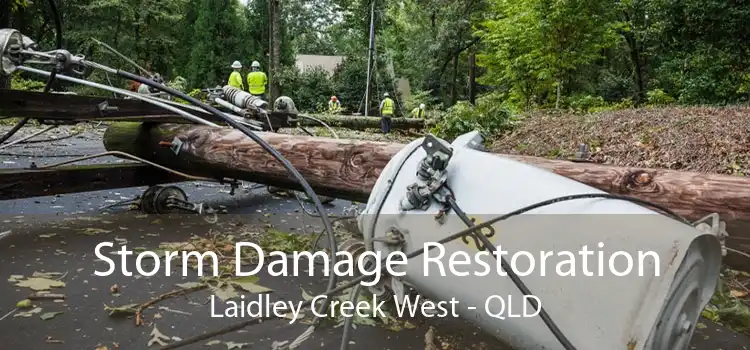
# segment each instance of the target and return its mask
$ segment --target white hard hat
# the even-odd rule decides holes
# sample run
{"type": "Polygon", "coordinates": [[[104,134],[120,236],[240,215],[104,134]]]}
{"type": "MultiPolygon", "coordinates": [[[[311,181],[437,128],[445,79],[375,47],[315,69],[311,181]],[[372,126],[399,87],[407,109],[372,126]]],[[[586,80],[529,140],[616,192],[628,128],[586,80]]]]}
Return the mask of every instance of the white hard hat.
{"type": "Polygon", "coordinates": [[[386,97],[390,96],[389,95],[386,91],[383,96],[386,97]]]}
{"type": "Polygon", "coordinates": [[[233,68],[237,69],[242,68],[242,64],[238,61],[234,61],[231,66],[231,68],[233,68]]]}
{"type": "Polygon", "coordinates": [[[425,107],[425,104],[421,103],[423,104],[420,104],[419,108],[422,109],[426,108],[425,107]]]}
{"type": "Polygon", "coordinates": [[[251,65],[251,67],[260,67],[260,63],[257,61],[253,61],[251,65]]]}

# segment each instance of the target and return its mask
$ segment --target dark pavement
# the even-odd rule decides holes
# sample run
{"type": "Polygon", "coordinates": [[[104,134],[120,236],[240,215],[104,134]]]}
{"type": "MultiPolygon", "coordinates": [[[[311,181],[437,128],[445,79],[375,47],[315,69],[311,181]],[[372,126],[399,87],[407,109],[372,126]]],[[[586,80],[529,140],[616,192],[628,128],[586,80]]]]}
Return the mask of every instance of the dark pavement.
{"type": "MultiPolygon", "coordinates": [[[[36,300],[32,303],[42,310],[27,317],[15,316],[27,310],[13,311],[17,302],[26,298],[32,291],[9,282],[0,283],[0,349],[98,349],[145,349],[154,326],[173,341],[187,338],[234,323],[236,319],[210,318],[209,291],[205,290],[161,301],[144,312],[146,326],[136,326],[133,317],[119,318],[109,316],[104,307],[144,302],[175,289],[175,284],[198,281],[198,276],[182,277],[176,267],[168,278],[161,272],[153,277],[127,277],[117,273],[107,277],[94,276],[94,270],[104,270],[106,265],[93,255],[96,244],[105,241],[153,250],[164,242],[182,242],[192,235],[204,235],[211,231],[259,230],[270,225],[282,231],[309,234],[320,230],[319,220],[303,214],[296,200],[272,196],[263,189],[238,190],[236,196],[230,196],[225,186],[194,182],[180,184],[191,200],[206,201],[216,206],[224,206],[228,214],[220,216],[217,224],[210,224],[197,215],[165,216],[146,216],[120,210],[104,215],[102,207],[137,196],[145,188],[135,188],[8,201],[0,201],[0,240],[0,277],[7,279],[14,275],[30,276],[35,272],[57,272],[65,287],[52,289],[52,293],[64,294],[64,300],[36,300]],[[47,321],[39,317],[49,312],[64,312],[47,321]],[[115,284],[119,293],[111,293],[115,284]]],[[[438,345],[444,349],[503,349],[499,343],[465,322],[447,319],[410,320],[417,328],[392,331],[381,327],[359,326],[353,333],[351,349],[425,349],[424,338],[430,326],[434,326],[438,345]]],[[[270,349],[273,342],[291,341],[306,329],[306,324],[289,325],[287,320],[269,321],[215,338],[218,344],[201,341],[184,349],[270,349]]],[[[103,151],[95,132],[84,138],[69,139],[55,146],[38,148],[16,147],[0,150],[1,167],[26,167],[32,159],[41,165],[69,159],[64,157],[50,157],[62,154],[90,154],[103,151]],[[28,156],[12,156],[21,153],[28,156]]],[[[261,274],[258,284],[273,289],[272,298],[277,300],[300,301],[303,289],[311,294],[325,290],[325,277],[274,277],[261,274]]],[[[750,349],[750,340],[704,320],[693,340],[693,350],[750,349]]],[[[342,329],[329,326],[320,329],[298,349],[338,349],[342,329]]],[[[340,215],[353,203],[336,200],[329,208],[331,214],[340,215]]],[[[132,273],[135,258],[128,259],[128,268],[132,273]]]]}

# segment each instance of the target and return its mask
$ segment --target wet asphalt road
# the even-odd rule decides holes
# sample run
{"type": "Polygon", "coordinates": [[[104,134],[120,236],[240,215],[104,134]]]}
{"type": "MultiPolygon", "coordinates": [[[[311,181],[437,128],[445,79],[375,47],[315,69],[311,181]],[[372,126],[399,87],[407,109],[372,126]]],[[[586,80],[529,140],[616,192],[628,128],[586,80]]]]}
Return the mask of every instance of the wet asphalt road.
{"type": "MultiPolygon", "coordinates": [[[[52,290],[65,296],[63,301],[45,300],[33,301],[41,311],[28,317],[17,316],[21,311],[13,312],[16,302],[27,297],[31,290],[0,281],[0,319],[1,349],[94,349],[103,345],[110,349],[146,349],[150,334],[155,327],[166,336],[184,339],[236,322],[225,318],[210,318],[209,291],[197,292],[181,297],[167,299],[144,312],[147,325],[136,327],[132,318],[111,318],[103,307],[143,302],[175,289],[175,284],[198,280],[197,276],[181,277],[177,272],[168,278],[162,274],[152,277],[128,277],[117,273],[107,277],[94,276],[93,271],[105,269],[94,255],[94,246],[103,241],[155,250],[161,242],[180,242],[194,234],[202,235],[211,230],[231,230],[238,226],[272,225],[283,231],[309,233],[320,229],[318,220],[304,215],[296,201],[270,195],[263,189],[241,190],[231,197],[223,186],[193,182],[179,184],[188,194],[190,199],[224,206],[229,214],[221,216],[218,224],[210,224],[195,215],[154,218],[116,210],[109,214],[101,214],[104,207],[139,195],[146,188],[132,188],[0,202],[0,233],[12,231],[0,241],[0,277],[7,279],[14,275],[30,276],[35,272],[58,272],[64,274],[65,287],[52,290]],[[83,230],[92,228],[108,231],[93,235],[80,234],[83,230]],[[51,312],[64,312],[51,319],[42,321],[40,315],[51,312]],[[110,290],[115,284],[119,290],[115,295],[110,290]]],[[[444,349],[502,349],[500,344],[461,320],[412,320],[418,328],[395,332],[376,327],[360,326],[353,334],[351,349],[425,349],[424,337],[430,325],[435,325],[439,344],[444,342],[444,349]]],[[[59,154],[82,155],[104,151],[94,132],[84,136],[60,141],[51,146],[35,145],[0,149],[0,167],[27,167],[32,160],[44,165],[70,159],[59,154]]],[[[184,349],[232,349],[232,343],[245,345],[240,349],[270,349],[273,341],[291,341],[307,328],[302,324],[289,325],[287,320],[270,321],[216,338],[221,343],[209,346],[206,339],[184,349]]],[[[261,274],[258,283],[273,290],[273,300],[302,301],[302,288],[310,294],[323,291],[326,283],[323,277],[273,277],[261,274]]],[[[697,350],[750,349],[750,339],[735,334],[704,320],[705,328],[697,329],[692,348],[697,350]]],[[[326,327],[317,331],[300,349],[338,349],[341,333],[341,328],[326,327]]],[[[337,200],[329,209],[330,214],[340,215],[352,203],[337,200]]],[[[133,259],[128,259],[128,270],[133,271],[133,259]]],[[[112,162],[111,158],[89,162],[112,162]]]]}

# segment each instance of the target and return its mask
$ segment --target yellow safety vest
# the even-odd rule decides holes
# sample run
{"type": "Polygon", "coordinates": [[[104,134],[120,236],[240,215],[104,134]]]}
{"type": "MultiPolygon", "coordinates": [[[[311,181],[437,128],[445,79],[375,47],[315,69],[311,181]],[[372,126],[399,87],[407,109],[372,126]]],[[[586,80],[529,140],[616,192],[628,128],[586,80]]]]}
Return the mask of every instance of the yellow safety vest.
{"type": "Polygon", "coordinates": [[[227,85],[237,88],[241,90],[244,90],[242,82],[242,78],[240,73],[238,71],[234,71],[230,74],[227,85]]]}
{"type": "Polygon", "coordinates": [[[266,86],[267,82],[267,77],[265,73],[259,71],[250,72],[247,76],[247,81],[250,93],[254,95],[260,95],[265,93],[266,86]]]}
{"type": "Polygon", "coordinates": [[[381,111],[381,115],[392,115],[393,113],[393,102],[394,101],[389,98],[383,99],[383,103],[381,111]]]}
{"type": "Polygon", "coordinates": [[[414,118],[423,118],[424,116],[425,111],[424,110],[417,107],[418,108],[414,108],[411,113],[414,118]]]}

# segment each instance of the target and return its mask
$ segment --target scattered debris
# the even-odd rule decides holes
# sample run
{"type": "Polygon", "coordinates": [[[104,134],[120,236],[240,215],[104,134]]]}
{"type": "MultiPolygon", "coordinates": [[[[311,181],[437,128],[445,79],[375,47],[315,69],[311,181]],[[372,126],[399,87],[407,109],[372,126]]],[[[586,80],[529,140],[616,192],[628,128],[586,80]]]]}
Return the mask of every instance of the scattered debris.
{"type": "Polygon", "coordinates": [[[62,344],[65,343],[61,340],[54,339],[50,336],[47,336],[45,343],[50,344],[62,344]]]}
{"type": "Polygon", "coordinates": [[[33,315],[41,312],[42,310],[42,308],[38,307],[28,311],[24,312],[20,312],[14,315],[14,317],[29,317],[33,316],[33,315]]]}
{"type": "Polygon", "coordinates": [[[8,278],[8,282],[13,283],[17,282],[25,278],[24,277],[23,275],[12,275],[8,278]]]}
{"type": "Polygon", "coordinates": [[[137,306],[135,314],[136,318],[136,326],[143,325],[142,313],[144,309],[148,308],[150,306],[155,304],[160,301],[164,300],[173,296],[191,292],[196,291],[202,289],[206,287],[205,285],[200,285],[193,288],[187,289],[182,289],[174,290],[170,292],[160,295],[155,298],[148,301],[137,306]]]}
{"type": "Polygon", "coordinates": [[[191,313],[179,310],[172,309],[168,307],[162,306],[161,306],[157,309],[173,313],[187,315],[192,315],[191,313]]]}
{"type": "Polygon", "coordinates": [[[229,342],[225,342],[227,343],[223,343],[227,346],[227,350],[239,349],[243,348],[248,345],[250,344],[248,343],[241,343],[229,342]]]}
{"type": "Polygon", "coordinates": [[[54,318],[59,315],[63,314],[65,312],[48,312],[41,315],[40,314],[40,319],[45,320],[49,320],[54,318]]]}
{"type": "Polygon", "coordinates": [[[44,292],[38,292],[30,294],[28,297],[29,300],[62,300],[66,298],[67,297],[63,294],[55,294],[43,291],[44,292]]]}
{"type": "Polygon", "coordinates": [[[35,291],[40,291],[49,290],[52,288],[60,288],[65,287],[66,283],[58,280],[53,280],[48,278],[33,277],[18,281],[15,285],[19,287],[24,287],[29,288],[35,291]]]}
{"type": "Polygon", "coordinates": [[[709,304],[702,312],[702,316],[717,323],[728,327],[734,331],[750,335],[750,301],[743,300],[749,295],[741,292],[746,290],[749,282],[750,284],[750,274],[743,272],[728,269],[723,272],[715,293],[709,304]]]}
{"type": "Polygon", "coordinates": [[[577,114],[542,111],[530,114],[521,121],[513,132],[498,139],[489,147],[492,152],[564,159],[573,157],[582,142],[591,150],[589,161],[625,167],[663,168],[676,170],[739,175],[750,174],[750,154],[746,140],[748,117],[750,110],[747,106],[727,107],[682,107],[629,109],[581,115],[577,114]]]}
{"type": "Polygon", "coordinates": [[[113,232],[111,230],[107,230],[99,228],[85,228],[80,231],[80,234],[90,236],[101,234],[113,232]]]}
{"type": "Polygon", "coordinates": [[[18,302],[17,301],[16,308],[21,309],[27,309],[33,307],[32,301],[28,299],[25,299],[18,302]]]}
{"type": "Polygon", "coordinates": [[[258,276],[253,275],[253,276],[240,277],[232,279],[231,282],[234,285],[250,293],[257,293],[257,294],[270,292],[274,291],[272,289],[259,285],[255,283],[259,280],[258,276]]]}
{"type": "Polygon", "coordinates": [[[165,346],[169,343],[165,342],[171,339],[171,338],[163,334],[157,329],[156,325],[155,324],[150,334],[150,339],[147,344],[148,347],[150,347],[154,344],[157,344],[161,346],[165,346]]]}
{"type": "Polygon", "coordinates": [[[18,308],[14,308],[14,309],[4,315],[5,316],[0,317],[0,321],[4,320],[6,318],[10,315],[16,312],[17,310],[18,312],[18,308]]]}
{"type": "Polygon", "coordinates": [[[111,317],[116,317],[127,316],[136,314],[139,304],[130,304],[117,307],[112,307],[105,305],[105,309],[111,317]]]}

